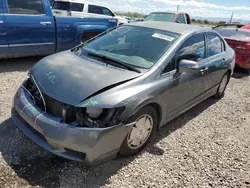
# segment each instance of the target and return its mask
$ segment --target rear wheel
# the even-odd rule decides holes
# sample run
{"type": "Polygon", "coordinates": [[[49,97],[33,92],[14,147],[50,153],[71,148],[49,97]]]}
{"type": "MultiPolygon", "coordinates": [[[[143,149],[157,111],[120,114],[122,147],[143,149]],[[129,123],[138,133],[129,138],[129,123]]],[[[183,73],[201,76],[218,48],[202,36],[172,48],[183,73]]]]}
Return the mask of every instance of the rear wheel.
{"type": "Polygon", "coordinates": [[[230,78],[230,74],[229,73],[225,73],[221,80],[220,84],[217,90],[217,92],[214,97],[217,98],[223,98],[225,93],[226,88],[228,84],[230,78]]]}
{"type": "Polygon", "coordinates": [[[142,150],[149,142],[152,138],[155,133],[156,133],[157,123],[157,114],[155,109],[151,106],[146,106],[137,112],[132,119],[131,122],[136,122],[134,126],[133,126],[124,140],[121,146],[119,153],[124,156],[130,156],[136,154],[142,150]]]}

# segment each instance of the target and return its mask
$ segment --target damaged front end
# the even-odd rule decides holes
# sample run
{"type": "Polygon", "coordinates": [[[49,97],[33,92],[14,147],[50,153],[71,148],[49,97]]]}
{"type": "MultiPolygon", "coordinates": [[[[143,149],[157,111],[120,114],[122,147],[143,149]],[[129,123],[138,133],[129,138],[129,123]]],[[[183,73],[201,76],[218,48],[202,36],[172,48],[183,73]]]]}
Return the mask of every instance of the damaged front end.
{"type": "Polygon", "coordinates": [[[110,160],[116,156],[125,137],[133,124],[125,124],[120,121],[119,116],[124,112],[125,107],[109,109],[96,108],[96,102],[92,98],[87,100],[86,104],[81,107],[65,104],[50,97],[40,90],[34,78],[30,75],[29,77],[18,90],[13,100],[12,119],[17,126],[30,138],[36,143],[48,151],[56,155],[72,160],[85,162],[88,165],[96,165],[110,160]]]}
{"type": "Polygon", "coordinates": [[[23,85],[23,87],[29,94],[34,104],[46,113],[52,116],[61,118],[61,123],[71,124],[78,127],[101,128],[110,127],[121,123],[117,118],[122,114],[126,107],[113,108],[111,109],[95,108],[96,101],[93,101],[91,97],[88,101],[84,106],[89,106],[87,107],[77,107],[60,102],[52,98],[41,91],[38,87],[34,78],[31,76],[23,85]]]}

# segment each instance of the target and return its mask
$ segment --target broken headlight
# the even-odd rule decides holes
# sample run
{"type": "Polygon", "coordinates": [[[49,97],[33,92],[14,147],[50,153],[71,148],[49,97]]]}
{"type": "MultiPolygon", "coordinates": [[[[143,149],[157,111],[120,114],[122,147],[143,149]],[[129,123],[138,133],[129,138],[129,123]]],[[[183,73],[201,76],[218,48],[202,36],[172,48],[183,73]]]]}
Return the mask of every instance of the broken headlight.
{"type": "Polygon", "coordinates": [[[101,128],[108,127],[115,125],[119,123],[118,117],[124,112],[125,108],[126,107],[121,107],[119,108],[110,109],[92,108],[80,108],[76,113],[76,115],[77,121],[81,127],[97,128],[101,128]]]}

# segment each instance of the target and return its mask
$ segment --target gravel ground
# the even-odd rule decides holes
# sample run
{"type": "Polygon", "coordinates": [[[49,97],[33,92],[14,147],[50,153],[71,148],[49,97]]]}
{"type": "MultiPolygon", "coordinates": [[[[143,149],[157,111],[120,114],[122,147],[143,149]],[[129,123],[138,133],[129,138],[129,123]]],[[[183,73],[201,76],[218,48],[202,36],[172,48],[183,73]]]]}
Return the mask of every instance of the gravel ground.
{"type": "Polygon", "coordinates": [[[128,188],[133,187],[184,187],[250,187],[250,77],[237,73],[237,77],[232,78],[227,90],[225,97],[221,100],[209,99],[189,111],[173,121],[161,129],[153,143],[142,153],[134,157],[126,158],[118,158],[101,166],[88,168],[82,163],[68,161],[50,154],[34,144],[20,132],[10,119],[11,102],[15,91],[25,77],[27,70],[40,58],[23,58],[25,59],[1,60],[0,65],[0,184],[0,188],[11,187],[25,188],[30,187],[73,188],[122,187],[128,188]]]}

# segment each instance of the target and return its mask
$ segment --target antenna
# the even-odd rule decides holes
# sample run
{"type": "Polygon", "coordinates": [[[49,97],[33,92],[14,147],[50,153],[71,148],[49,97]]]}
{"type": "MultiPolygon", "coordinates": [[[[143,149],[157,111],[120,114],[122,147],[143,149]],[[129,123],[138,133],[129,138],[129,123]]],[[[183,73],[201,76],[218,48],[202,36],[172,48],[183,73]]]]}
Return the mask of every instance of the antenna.
{"type": "Polygon", "coordinates": [[[230,19],[230,23],[232,23],[234,14],[234,11],[233,11],[230,19]]]}

